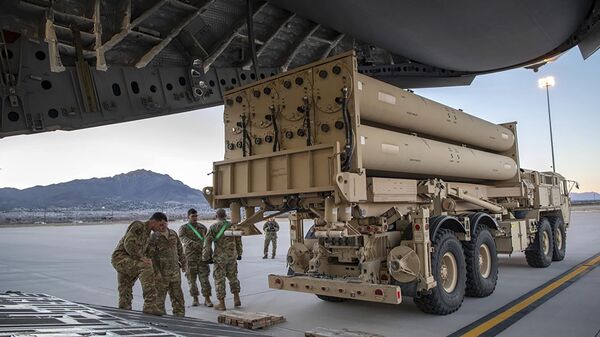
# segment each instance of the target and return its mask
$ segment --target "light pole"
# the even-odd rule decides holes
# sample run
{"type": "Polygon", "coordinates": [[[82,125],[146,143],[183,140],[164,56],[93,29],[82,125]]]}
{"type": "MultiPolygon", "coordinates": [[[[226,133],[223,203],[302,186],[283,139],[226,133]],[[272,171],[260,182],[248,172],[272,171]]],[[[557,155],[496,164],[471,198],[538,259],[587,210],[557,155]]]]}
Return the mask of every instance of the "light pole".
{"type": "Polygon", "coordinates": [[[549,122],[550,134],[551,142],[552,160],[552,164],[553,172],[556,172],[555,167],[555,162],[553,142],[553,138],[551,118],[550,104],[549,95],[549,87],[551,87],[555,86],[555,80],[553,76],[547,76],[549,77],[545,77],[538,80],[538,84],[539,88],[544,88],[546,89],[547,97],[547,106],[549,122]]]}

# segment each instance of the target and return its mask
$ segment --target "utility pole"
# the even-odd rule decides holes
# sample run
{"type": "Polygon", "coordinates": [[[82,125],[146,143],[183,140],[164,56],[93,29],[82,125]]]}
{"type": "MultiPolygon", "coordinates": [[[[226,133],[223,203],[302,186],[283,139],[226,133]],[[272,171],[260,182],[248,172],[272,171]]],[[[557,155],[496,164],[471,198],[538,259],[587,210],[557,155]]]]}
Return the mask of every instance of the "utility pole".
{"type": "Polygon", "coordinates": [[[556,172],[555,159],[554,153],[553,138],[551,115],[550,103],[549,94],[549,87],[553,87],[555,84],[555,79],[551,76],[547,76],[549,77],[542,78],[538,80],[538,84],[540,88],[545,88],[547,95],[547,107],[549,123],[550,135],[551,144],[552,162],[552,168],[554,173],[556,172]]]}

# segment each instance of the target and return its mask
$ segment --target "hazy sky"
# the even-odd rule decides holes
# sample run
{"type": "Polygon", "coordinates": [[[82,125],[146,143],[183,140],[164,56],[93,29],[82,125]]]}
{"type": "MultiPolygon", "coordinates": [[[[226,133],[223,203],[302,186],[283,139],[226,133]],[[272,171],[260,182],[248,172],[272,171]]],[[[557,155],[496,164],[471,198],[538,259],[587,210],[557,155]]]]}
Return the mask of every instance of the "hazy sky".
{"type": "MultiPolygon", "coordinates": [[[[224,148],[223,139],[222,107],[218,107],[163,117],[69,132],[60,131],[0,139],[0,187],[24,188],[86,178],[110,176],[142,168],[169,175],[195,188],[212,185],[212,176],[207,175],[212,169],[212,162],[223,159],[224,148]]],[[[471,86],[415,90],[416,93],[496,123],[517,121],[521,166],[537,170],[551,170],[551,156],[545,91],[537,87],[538,78],[552,74],[558,83],[550,92],[557,171],[569,178],[580,182],[581,191],[600,191],[600,138],[598,134],[600,127],[600,51],[584,62],[576,48],[554,62],[541,68],[537,74],[530,70],[519,69],[477,77],[471,86]]]]}

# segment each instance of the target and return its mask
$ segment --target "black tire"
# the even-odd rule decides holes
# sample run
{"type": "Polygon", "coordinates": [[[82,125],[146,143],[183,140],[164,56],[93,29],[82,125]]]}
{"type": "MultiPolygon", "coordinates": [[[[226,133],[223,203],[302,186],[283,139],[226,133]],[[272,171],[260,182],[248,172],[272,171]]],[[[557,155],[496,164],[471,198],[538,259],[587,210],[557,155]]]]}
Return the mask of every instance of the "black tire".
{"type": "Polygon", "coordinates": [[[550,223],[553,231],[553,244],[554,242],[553,250],[552,261],[561,261],[565,258],[566,252],[566,238],[567,240],[566,231],[566,227],[562,219],[558,217],[554,217],[550,219],[550,223]]]}
{"type": "Polygon", "coordinates": [[[463,246],[466,262],[467,279],[465,292],[466,296],[475,297],[486,297],[493,293],[497,284],[498,272],[498,260],[495,241],[491,233],[487,227],[480,225],[476,227],[470,241],[464,241],[463,246]]]}
{"type": "Polygon", "coordinates": [[[324,301],[331,302],[344,302],[348,299],[322,295],[316,295],[318,298],[324,301]]]}
{"type": "Polygon", "coordinates": [[[458,310],[462,304],[465,296],[466,278],[466,265],[462,245],[451,230],[447,229],[439,229],[436,234],[433,241],[434,251],[432,254],[432,270],[437,286],[426,293],[422,293],[413,299],[419,309],[426,313],[441,315],[446,315],[454,312],[458,310]],[[455,264],[456,283],[449,293],[444,287],[444,282],[441,276],[441,269],[444,257],[448,252],[454,259],[455,264]]]}
{"type": "Polygon", "coordinates": [[[544,217],[538,223],[538,229],[533,243],[526,249],[525,254],[527,262],[531,267],[538,268],[543,268],[547,267],[552,263],[553,249],[553,238],[552,229],[549,220],[544,217]],[[546,252],[545,253],[544,242],[547,240],[546,252]]]}

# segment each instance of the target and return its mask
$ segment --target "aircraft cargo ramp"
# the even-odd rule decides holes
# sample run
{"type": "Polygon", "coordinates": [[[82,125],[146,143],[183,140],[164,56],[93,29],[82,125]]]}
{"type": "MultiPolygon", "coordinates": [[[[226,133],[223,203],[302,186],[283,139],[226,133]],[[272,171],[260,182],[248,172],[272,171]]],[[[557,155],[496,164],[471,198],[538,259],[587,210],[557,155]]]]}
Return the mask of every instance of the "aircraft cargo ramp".
{"type": "Polygon", "coordinates": [[[264,336],[247,330],[228,326],[196,318],[182,318],[171,316],[153,316],[144,314],[138,311],[130,311],[101,306],[75,303],[45,294],[11,292],[0,293],[0,337],[19,336],[43,336],[47,337],[54,336],[68,337],[83,336],[142,336],[165,337],[188,336],[221,336],[225,337],[264,336]]]}

